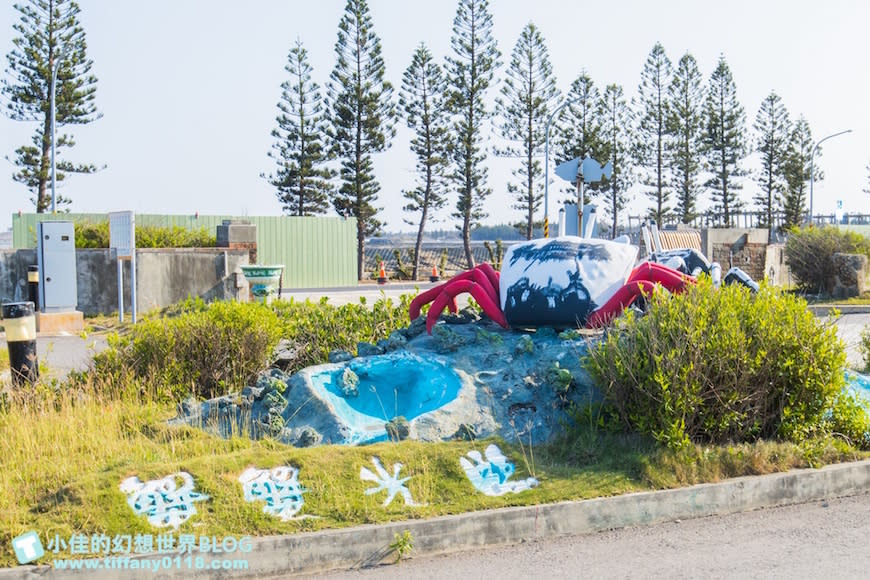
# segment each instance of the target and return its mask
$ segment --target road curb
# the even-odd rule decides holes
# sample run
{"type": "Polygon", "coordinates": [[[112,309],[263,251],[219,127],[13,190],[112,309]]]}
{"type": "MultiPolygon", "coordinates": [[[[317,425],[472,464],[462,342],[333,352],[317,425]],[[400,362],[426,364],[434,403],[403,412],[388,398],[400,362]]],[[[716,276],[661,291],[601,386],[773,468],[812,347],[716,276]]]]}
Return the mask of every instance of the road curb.
{"type": "Polygon", "coordinates": [[[826,316],[830,315],[832,310],[837,310],[840,315],[859,314],[866,314],[870,313],[870,305],[828,304],[830,305],[808,305],[808,309],[816,316],[826,316]]]}
{"type": "MultiPolygon", "coordinates": [[[[870,492],[870,460],[759,476],[743,477],[712,484],[702,484],[684,488],[533,506],[497,509],[436,518],[289,535],[255,538],[250,553],[206,554],[206,558],[247,558],[249,570],[218,573],[218,577],[265,577],[307,574],[375,565],[394,556],[388,545],[407,530],[413,538],[413,556],[426,556],[538,539],[597,532],[604,530],[776,507],[870,492]]],[[[155,577],[155,572],[147,569],[68,571],[54,571],[48,566],[28,566],[0,571],[0,579],[69,578],[73,577],[142,579],[155,577]]],[[[160,577],[189,578],[215,577],[215,571],[181,568],[160,569],[160,577]]],[[[135,559],[156,558],[156,554],[135,559]]]]}

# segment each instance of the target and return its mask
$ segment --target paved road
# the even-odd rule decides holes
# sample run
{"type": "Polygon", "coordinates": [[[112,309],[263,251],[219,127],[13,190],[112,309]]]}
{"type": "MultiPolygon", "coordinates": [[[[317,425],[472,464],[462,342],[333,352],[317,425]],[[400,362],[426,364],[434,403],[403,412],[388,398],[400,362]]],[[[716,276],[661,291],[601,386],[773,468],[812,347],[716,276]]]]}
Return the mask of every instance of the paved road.
{"type": "Polygon", "coordinates": [[[870,577],[870,494],[861,496],[719,517],[711,517],[569,537],[425,558],[411,558],[394,565],[322,575],[317,578],[346,579],[476,578],[495,580],[569,578],[771,578],[845,579],[870,577]]]}
{"type": "MultiPolygon", "coordinates": [[[[835,320],[837,327],[839,336],[846,346],[847,359],[850,367],[859,369],[864,367],[863,355],[860,350],[861,333],[865,327],[870,326],[870,313],[843,314],[835,320]]],[[[823,316],[822,320],[832,320],[823,316]]]]}

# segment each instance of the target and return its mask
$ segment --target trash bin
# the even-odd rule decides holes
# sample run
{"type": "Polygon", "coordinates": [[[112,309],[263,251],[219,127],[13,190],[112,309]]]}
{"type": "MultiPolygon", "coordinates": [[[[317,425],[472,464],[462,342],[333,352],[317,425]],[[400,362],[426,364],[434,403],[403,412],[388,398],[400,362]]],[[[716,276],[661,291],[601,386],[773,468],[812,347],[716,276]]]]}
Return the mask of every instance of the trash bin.
{"type": "Polygon", "coordinates": [[[241,267],[243,273],[250,286],[250,290],[254,300],[261,303],[269,304],[278,292],[284,267],[283,265],[247,265],[241,267]]]}
{"type": "Polygon", "coordinates": [[[28,286],[28,300],[34,303],[35,308],[38,310],[39,300],[38,294],[39,284],[39,269],[38,265],[28,266],[27,278],[28,286]]]}
{"type": "Polygon", "coordinates": [[[35,304],[29,301],[6,303],[2,304],[2,315],[8,348],[11,374],[13,383],[17,385],[32,384],[38,377],[38,363],[37,358],[35,304]]]}

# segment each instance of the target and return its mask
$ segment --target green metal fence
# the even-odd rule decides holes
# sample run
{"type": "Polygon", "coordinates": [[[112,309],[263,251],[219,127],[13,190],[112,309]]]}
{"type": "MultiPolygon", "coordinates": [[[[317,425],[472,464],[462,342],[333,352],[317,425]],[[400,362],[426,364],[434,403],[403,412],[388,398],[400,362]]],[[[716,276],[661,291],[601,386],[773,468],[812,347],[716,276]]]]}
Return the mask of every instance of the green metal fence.
{"type": "MultiPolygon", "coordinates": [[[[287,288],[306,288],[357,285],[357,273],[356,220],[336,217],[242,216],[169,215],[135,214],[136,225],[164,227],[180,226],[189,229],[204,228],[214,234],[218,225],[229,219],[247,221],[257,226],[258,262],[265,264],[281,264],[285,265],[283,285],[287,288]]],[[[13,248],[35,248],[37,222],[57,220],[94,223],[108,221],[108,214],[12,214],[13,248]]]]}

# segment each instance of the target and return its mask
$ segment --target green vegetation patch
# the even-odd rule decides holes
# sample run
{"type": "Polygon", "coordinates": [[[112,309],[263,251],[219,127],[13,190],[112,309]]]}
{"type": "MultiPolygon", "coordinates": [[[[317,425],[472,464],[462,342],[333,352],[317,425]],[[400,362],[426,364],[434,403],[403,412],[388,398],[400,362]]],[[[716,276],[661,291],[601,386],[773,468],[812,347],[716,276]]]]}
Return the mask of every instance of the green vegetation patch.
{"type": "MultiPolygon", "coordinates": [[[[677,450],[694,442],[722,444],[777,438],[798,443],[831,432],[837,423],[843,431],[845,417],[865,415],[855,402],[843,398],[845,351],[833,325],[822,323],[808,311],[805,301],[765,285],[756,296],[738,284],[717,289],[706,279],[673,297],[657,291],[650,297],[648,313],[641,317],[629,313],[611,329],[605,339],[589,352],[588,368],[624,425],[677,450]]],[[[852,436],[860,434],[860,422],[845,430],[852,436]]]]}
{"type": "MultiPolygon", "coordinates": [[[[216,247],[216,236],[204,227],[197,229],[188,229],[181,226],[171,226],[167,227],[144,225],[138,225],[136,229],[136,248],[174,248],[197,247],[216,247]]],[[[99,222],[75,222],[74,228],[76,247],[86,249],[110,248],[109,224],[107,220],[99,222]]]]}

